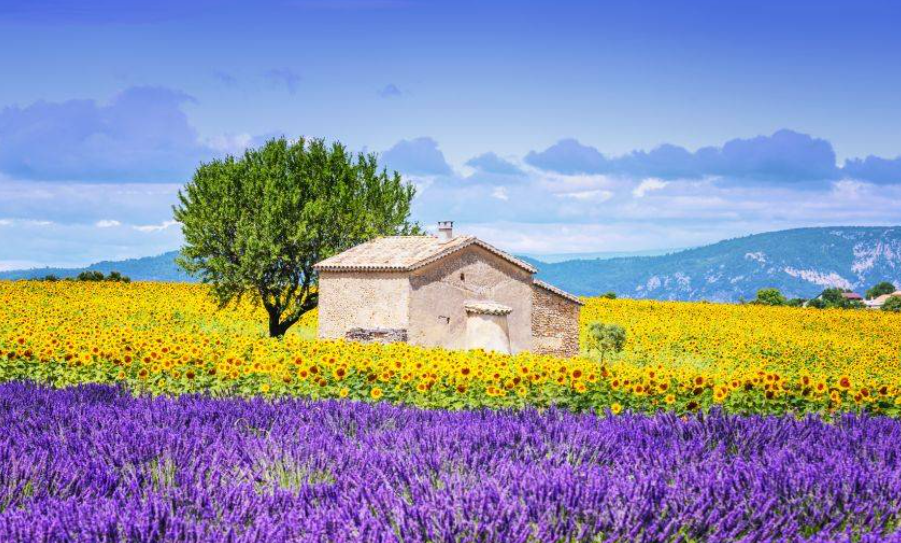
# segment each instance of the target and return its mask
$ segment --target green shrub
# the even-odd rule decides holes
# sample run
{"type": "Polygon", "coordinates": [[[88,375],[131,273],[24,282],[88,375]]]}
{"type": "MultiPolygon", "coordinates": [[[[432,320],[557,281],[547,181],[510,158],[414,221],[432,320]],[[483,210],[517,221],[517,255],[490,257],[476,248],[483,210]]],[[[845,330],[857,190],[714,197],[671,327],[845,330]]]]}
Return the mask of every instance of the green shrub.
{"type": "Polygon", "coordinates": [[[625,344],[626,338],[626,332],[624,328],[617,324],[606,324],[598,322],[594,322],[589,325],[587,332],[587,346],[589,351],[597,351],[602,357],[614,353],[621,352],[625,344]]]}
{"type": "Polygon", "coordinates": [[[897,312],[901,312],[901,296],[892,296],[886,300],[881,309],[884,311],[897,312]]]}

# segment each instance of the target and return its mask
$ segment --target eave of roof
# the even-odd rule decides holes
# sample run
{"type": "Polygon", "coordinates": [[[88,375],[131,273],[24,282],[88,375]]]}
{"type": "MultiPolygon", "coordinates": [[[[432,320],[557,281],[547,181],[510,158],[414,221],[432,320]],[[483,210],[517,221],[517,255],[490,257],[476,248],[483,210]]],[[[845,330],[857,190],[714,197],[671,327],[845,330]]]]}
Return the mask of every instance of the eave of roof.
{"type": "Polygon", "coordinates": [[[471,246],[476,245],[530,273],[537,273],[537,269],[529,264],[510,255],[473,236],[458,236],[446,242],[447,247],[434,254],[408,264],[402,265],[356,264],[333,264],[328,262],[335,256],[324,260],[313,266],[316,271],[342,271],[351,272],[355,271],[372,272],[410,272],[428,265],[460,251],[471,246]]]}
{"type": "Polygon", "coordinates": [[[533,282],[534,285],[559,296],[575,303],[581,306],[585,304],[576,296],[556,287],[538,279],[534,279],[533,282]]]}

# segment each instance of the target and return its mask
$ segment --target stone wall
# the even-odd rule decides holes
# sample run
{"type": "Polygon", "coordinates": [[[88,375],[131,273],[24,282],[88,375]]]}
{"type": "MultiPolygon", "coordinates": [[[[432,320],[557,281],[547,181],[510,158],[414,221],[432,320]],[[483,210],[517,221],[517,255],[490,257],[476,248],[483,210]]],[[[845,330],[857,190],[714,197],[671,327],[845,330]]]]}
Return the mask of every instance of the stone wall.
{"type": "Polygon", "coordinates": [[[533,286],[532,293],[532,316],[533,352],[540,354],[551,354],[556,356],[567,357],[579,355],[579,347],[580,305],[574,302],[538,286],[533,286]]]}
{"type": "Polygon", "coordinates": [[[318,337],[323,338],[337,339],[346,337],[347,332],[353,328],[374,329],[372,328],[408,329],[408,312],[410,285],[408,275],[404,273],[340,272],[321,272],[319,283],[319,320],[318,337]]]}
{"type": "Polygon", "coordinates": [[[345,337],[348,340],[366,343],[381,343],[385,344],[389,343],[406,342],[408,338],[407,329],[371,328],[352,328],[346,332],[345,337]]]}
{"type": "Polygon", "coordinates": [[[488,300],[513,308],[507,318],[510,343],[510,350],[515,353],[532,349],[531,315],[532,297],[532,277],[530,273],[478,246],[472,246],[413,272],[410,277],[411,291],[410,299],[409,338],[410,343],[430,347],[442,347],[450,349],[466,349],[467,314],[464,308],[465,301],[488,300]]]}

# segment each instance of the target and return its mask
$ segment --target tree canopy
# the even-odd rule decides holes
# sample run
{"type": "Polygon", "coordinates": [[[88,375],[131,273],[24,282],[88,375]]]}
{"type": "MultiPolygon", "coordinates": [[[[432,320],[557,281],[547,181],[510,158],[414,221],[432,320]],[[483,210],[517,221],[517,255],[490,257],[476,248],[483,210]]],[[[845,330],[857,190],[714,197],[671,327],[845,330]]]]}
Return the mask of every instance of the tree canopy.
{"type": "Polygon", "coordinates": [[[882,281],[876,285],[866,291],[865,296],[868,299],[873,299],[879,296],[886,294],[891,294],[897,290],[894,284],[890,282],[886,281],[882,281]]]}
{"type": "Polygon", "coordinates": [[[822,292],[818,298],[812,300],[808,303],[808,307],[824,309],[830,308],[853,309],[865,307],[860,301],[847,299],[843,294],[849,291],[838,288],[827,288],[822,292]]]}
{"type": "Polygon", "coordinates": [[[410,207],[415,191],[398,173],[380,169],[375,154],[351,154],[339,142],[328,145],[321,139],[299,139],[291,142],[284,137],[270,140],[259,148],[247,150],[241,158],[229,157],[201,165],[178,196],[180,202],[173,208],[175,220],[181,223],[185,243],[178,261],[185,270],[210,285],[221,306],[250,295],[268,312],[270,336],[281,336],[307,312],[316,307],[319,299],[315,287],[318,277],[312,266],[323,259],[377,236],[419,233],[418,225],[409,221],[410,207]]]}
{"type": "Polygon", "coordinates": [[[778,288],[764,288],[757,291],[756,299],[751,302],[752,303],[762,305],[778,306],[787,305],[788,301],[778,288]]]}

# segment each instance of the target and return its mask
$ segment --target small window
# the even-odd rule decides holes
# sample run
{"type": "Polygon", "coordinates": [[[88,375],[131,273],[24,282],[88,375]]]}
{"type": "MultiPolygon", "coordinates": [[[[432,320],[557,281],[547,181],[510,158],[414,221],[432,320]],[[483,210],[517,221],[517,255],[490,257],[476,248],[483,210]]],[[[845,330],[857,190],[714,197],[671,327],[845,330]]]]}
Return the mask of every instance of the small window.
{"type": "Polygon", "coordinates": [[[461,272],[459,277],[461,281],[465,281],[465,274],[461,272]]]}

